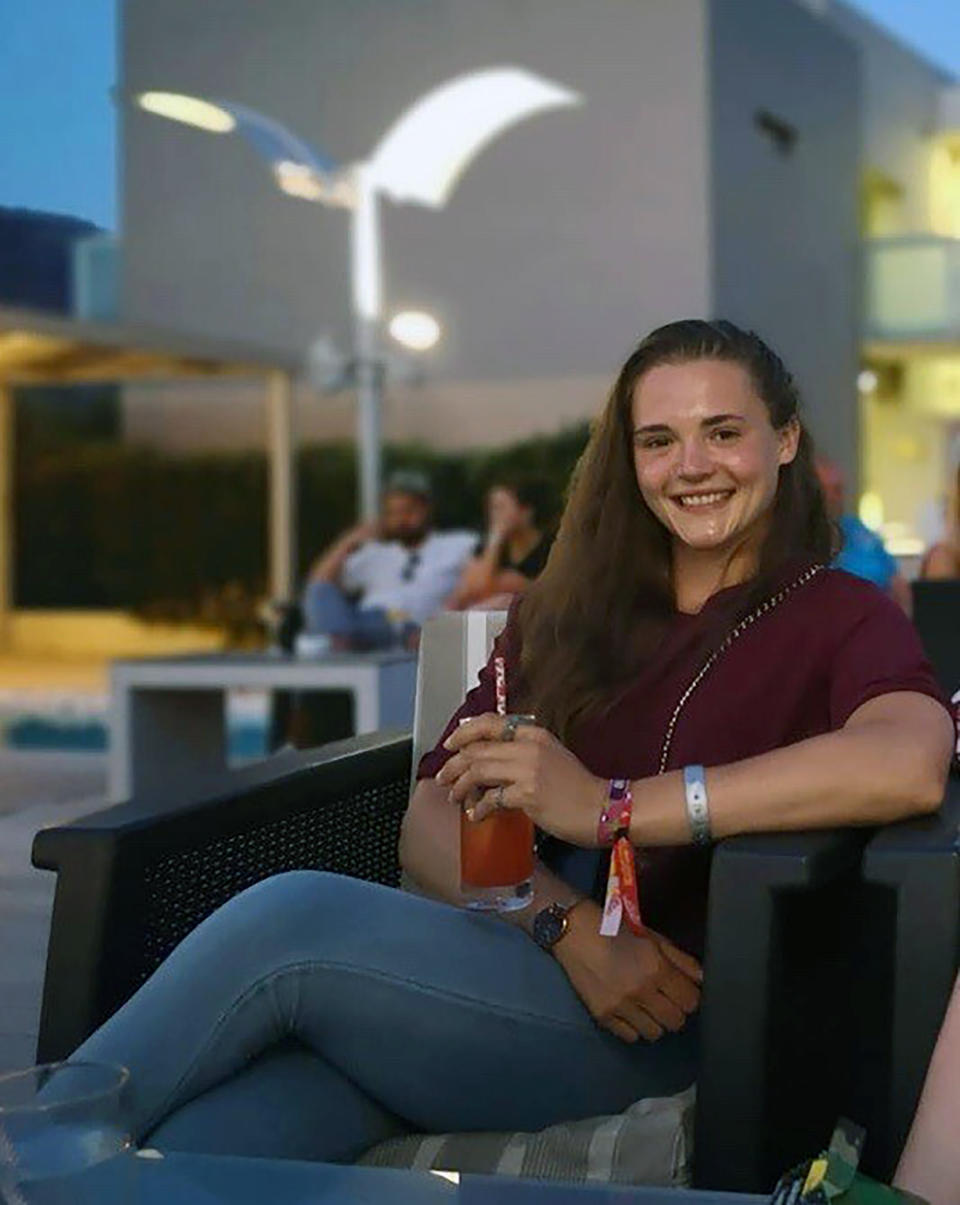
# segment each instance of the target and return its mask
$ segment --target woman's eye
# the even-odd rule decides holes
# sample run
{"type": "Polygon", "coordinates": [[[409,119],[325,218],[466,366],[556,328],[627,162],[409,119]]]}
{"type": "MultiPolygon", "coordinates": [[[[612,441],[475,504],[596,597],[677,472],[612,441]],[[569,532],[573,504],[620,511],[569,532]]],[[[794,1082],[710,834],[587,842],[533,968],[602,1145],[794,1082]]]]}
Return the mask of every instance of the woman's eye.
{"type": "Polygon", "coordinates": [[[665,437],[651,437],[641,441],[639,446],[643,449],[657,449],[667,446],[669,440],[665,437]]]}
{"type": "Polygon", "coordinates": [[[716,438],[718,442],[725,442],[731,439],[737,438],[740,434],[738,430],[730,428],[731,429],[718,429],[712,433],[716,438]]]}

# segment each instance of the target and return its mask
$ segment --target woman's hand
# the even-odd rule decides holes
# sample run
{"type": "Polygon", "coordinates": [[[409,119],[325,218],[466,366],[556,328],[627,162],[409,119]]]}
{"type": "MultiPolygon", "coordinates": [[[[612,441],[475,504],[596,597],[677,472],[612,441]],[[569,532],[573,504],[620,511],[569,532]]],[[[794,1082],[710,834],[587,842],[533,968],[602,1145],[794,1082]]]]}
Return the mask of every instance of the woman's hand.
{"type": "Polygon", "coordinates": [[[634,1043],[640,1038],[655,1042],[665,1031],[678,1032],[699,1005],[702,971],[697,961],[661,936],[650,931],[640,938],[624,928],[615,938],[599,936],[601,909],[594,901],[583,901],[569,914],[569,927],[553,952],[595,1022],[625,1042],[634,1043]]]}
{"type": "Polygon", "coordinates": [[[472,718],[451,734],[444,745],[455,752],[437,775],[437,783],[450,788],[450,801],[460,806],[469,800],[467,815],[476,822],[498,807],[522,809],[543,831],[582,847],[596,847],[598,818],[606,800],[607,782],[594,775],[547,730],[528,723],[518,726],[514,740],[502,740],[506,719],[489,713],[472,718]]]}

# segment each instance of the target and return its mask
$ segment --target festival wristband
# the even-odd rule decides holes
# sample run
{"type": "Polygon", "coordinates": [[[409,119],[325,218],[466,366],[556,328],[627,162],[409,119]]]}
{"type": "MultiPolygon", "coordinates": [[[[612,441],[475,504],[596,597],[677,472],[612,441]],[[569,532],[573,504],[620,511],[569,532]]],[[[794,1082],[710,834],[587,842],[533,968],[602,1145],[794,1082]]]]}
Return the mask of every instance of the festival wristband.
{"type": "Polygon", "coordinates": [[[628,833],[632,808],[632,796],[629,780],[611,779],[608,785],[608,794],[607,801],[598,819],[597,836],[597,846],[608,847],[612,846],[619,835],[624,832],[628,833]]]}
{"type": "Polygon", "coordinates": [[[634,850],[629,838],[629,827],[632,810],[632,794],[628,780],[613,779],[610,783],[608,804],[604,814],[613,813],[609,824],[615,824],[615,839],[611,855],[606,894],[599,933],[604,936],[617,936],[624,916],[629,928],[638,936],[645,932],[640,912],[634,850]]]}
{"type": "Polygon", "coordinates": [[[708,845],[711,841],[711,833],[709,809],[704,767],[700,765],[689,765],[683,768],[683,776],[687,814],[692,840],[695,845],[708,845]]]}

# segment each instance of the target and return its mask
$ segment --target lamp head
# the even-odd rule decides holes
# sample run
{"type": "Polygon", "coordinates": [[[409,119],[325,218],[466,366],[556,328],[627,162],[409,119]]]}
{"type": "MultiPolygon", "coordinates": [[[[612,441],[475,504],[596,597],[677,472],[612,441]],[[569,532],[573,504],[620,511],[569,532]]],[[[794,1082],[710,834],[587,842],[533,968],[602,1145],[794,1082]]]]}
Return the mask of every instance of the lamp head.
{"type": "Polygon", "coordinates": [[[135,100],[139,107],[149,113],[213,133],[231,133],[237,126],[236,118],[226,108],[194,96],[164,91],[147,91],[138,95],[135,100]]]}
{"type": "Polygon", "coordinates": [[[423,311],[408,310],[399,312],[393,316],[389,323],[389,333],[394,340],[411,351],[422,352],[428,351],[436,345],[441,335],[440,325],[432,315],[423,311]]]}
{"type": "Polygon", "coordinates": [[[278,187],[288,195],[336,207],[352,208],[355,200],[351,173],[340,171],[332,160],[302,140],[281,124],[255,110],[231,101],[213,101],[190,95],[161,91],[150,91],[139,95],[136,102],[144,111],[210,132],[223,133],[238,132],[269,166],[278,187]]]}
{"type": "Polygon", "coordinates": [[[436,209],[446,204],[464,170],[486,145],[514,124],[550,109],[581,104],[579,94],[520,68],[498,68],[469,73],[455,78],[424,95],[402,114],[375,148],[368,162],[373,185],[397,202],[411,201],[436,209]]]}

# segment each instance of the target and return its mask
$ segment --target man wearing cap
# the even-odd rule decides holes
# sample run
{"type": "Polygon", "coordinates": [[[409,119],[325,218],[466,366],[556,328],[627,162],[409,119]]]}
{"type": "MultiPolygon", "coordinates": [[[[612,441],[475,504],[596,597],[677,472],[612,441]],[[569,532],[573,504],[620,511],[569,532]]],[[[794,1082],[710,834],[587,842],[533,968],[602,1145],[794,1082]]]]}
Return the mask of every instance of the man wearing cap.
{"type": "Polygon", "coordinates": [[[344,533],[320,556],[311,569],[303,600],[305,629],[311,636],[329,636],[331,649],[370,650],[401,644],[414,647],[423,621],[442,610],[445,602],[454,590],[462,570],[477,549],[478,535],[467,531],[437,532],[432,529],[432,505],[430,483],[424,474],[409,470],[392,473],[383,492],[380,521],[358,525],[344,533]]]}

